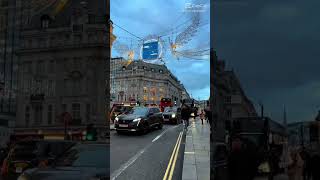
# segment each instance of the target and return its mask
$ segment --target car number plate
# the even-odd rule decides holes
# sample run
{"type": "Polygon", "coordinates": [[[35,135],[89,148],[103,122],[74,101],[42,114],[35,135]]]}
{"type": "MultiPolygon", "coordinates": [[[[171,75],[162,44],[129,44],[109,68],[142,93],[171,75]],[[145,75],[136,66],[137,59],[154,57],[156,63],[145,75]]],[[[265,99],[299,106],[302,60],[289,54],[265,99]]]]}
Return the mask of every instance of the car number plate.
{"type": "Polygon", "coordinates": [[[164,121],[169,121],[169,119],[164,119],[164,121]]]}
{"type": "Polygon", "coordinates": [[[22,167],[16,167],[16,173],[22,173],[22,167]]]}
{"type": "Polygon", "coordinates": [[[128,127],[128,124],[119,124],[119,127],[128,127]]]}

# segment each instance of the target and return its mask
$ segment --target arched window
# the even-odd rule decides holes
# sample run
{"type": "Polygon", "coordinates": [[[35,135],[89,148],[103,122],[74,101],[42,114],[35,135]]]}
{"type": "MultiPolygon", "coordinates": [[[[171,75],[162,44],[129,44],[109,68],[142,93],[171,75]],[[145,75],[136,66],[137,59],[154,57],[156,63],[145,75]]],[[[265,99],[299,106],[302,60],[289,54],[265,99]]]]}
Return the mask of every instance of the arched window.
{"type": "Polygon", "coordinates": [[[49,27],[49,22],[50,24],[51,18],[47,15],[43,15],[41,18],[41,27],[44,29],[49,27]]]}

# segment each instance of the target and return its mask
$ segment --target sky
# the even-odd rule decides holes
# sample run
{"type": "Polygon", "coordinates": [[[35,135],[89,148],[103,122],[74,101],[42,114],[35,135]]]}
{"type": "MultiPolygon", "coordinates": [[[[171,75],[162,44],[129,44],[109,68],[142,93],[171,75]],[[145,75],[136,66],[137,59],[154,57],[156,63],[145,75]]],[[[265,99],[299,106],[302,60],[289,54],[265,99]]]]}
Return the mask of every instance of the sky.
{"type": "Polygon", "coordinates": [[[225,60],[227,64],[228,68],[233,68],[240,80],[247,95],[257,107],[259,101],[263,102],[265,114],[278,121],[283,121],[283,107],[286,106],[287,116],[287,122],[308,121],[314,120],[320,108],[320,53],[319,49],[320,37],[320,24],[318,18],[320,15],[318,8],[320,5],[320,1],[314,0],[307,1],[289,0],[284,0],[280,1],[276,0],[261,1],[251,0],[215,0],[213,4],[213,21],[214,31],[212,34],[214,41],[213,46],[217,53],[218,58],[225,60]]]}
{"type": "MultiPolygon", "coordinates": [[[[206,8],[200,13],[202,25],[194,38],[183,48],[185,49],[195,49],[199,47],[210,47],[209,38],[210,40],[210,7],[209,0],[188,0],[138,0],[133,2],[132,0],[110,0],[110,17],[114,24],[114,33],[118,38],[119,42],[131,46],[139,46],[140,40],[115,25],[117,25],[127,30],[136,36],[143,38],[149,35],[166,35],[172,31],[171,28],[179,26],[180,30],[189,25],[188,19],[192,18],[190,12],[185,12],[186,3],[191,3],[195,5],[205,5],[206,8]]],[[[192,60],[184,58],[176,59],[171,53],[169,49],[167,49],[164,55],[164,59],[168,68],[183,84],[191,96],[196,99],[208,99],[210,95],[210,62],[208,57],[206,60],[192,60]]],[[[162,39],[165,43],[170,41],[168,39],[176,37],[170,33],[171,35],[167,36],[162,39]]],[[[112,57],[122,56],[113,49],[112,52],[112,57]]]]}

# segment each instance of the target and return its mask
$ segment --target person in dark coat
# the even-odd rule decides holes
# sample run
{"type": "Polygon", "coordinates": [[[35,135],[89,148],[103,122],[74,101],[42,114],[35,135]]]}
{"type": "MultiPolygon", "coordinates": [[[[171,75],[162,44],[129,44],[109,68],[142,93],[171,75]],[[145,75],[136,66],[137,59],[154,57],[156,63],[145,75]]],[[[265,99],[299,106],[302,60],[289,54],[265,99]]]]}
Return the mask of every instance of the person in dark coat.
{"type": "Polygon", "coordinates": [[[255,177],[257,170],[258,165],[259,163],[258,161],[257,150],[254,144],[248,140],[242,139],[239,137],[235,137],[232,143],[231,153],[229,159],[228,167],[229,167],[230,180],[253,180],[255,177]]]}
{"type": "Polygon", "coordinates": [[[190,107],[188,106],[184,103],[183,102],[181,109],[181,117],[185,124],[185,128],[186,130],[189,125],[189,120],[191,112],[190,107]]]}
{"type": "Polygon", "coordinates": [[[318,154],[316,154],[312,156],[310,166],[311,164],[311,168],[312,180],[320,180],[320,169],[319,171],[320,163],[320,155],[318,154]]]}
{"type": "Polygon", "coordinates": [[[300,154],[302,158],[305,163],[304,162],[303,176],[303,180],[310,180],[311,176],[310,165],[310,155],[304,146],[300,154]]]}

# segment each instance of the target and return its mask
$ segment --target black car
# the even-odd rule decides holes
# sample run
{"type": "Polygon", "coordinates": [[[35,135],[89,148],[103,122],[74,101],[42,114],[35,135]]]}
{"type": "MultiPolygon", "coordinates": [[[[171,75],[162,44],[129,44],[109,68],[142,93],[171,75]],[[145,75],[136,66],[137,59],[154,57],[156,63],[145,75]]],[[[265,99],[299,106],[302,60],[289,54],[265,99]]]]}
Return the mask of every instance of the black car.
{"type": "Polygon", "coordinates": [[[132,110],[133,107],[132,106],[116,105],[112,108],[114,109],[112,114],[111,115],[111,120],[113,120],[119,115],[124,114],[132,110]]]}
{"type": "Polygon", "coordinates": [[[109,165],[110,163],[108,153],[109,155],[109,148],[107,143],[103,142],[79,142],[75,144],[53,162],[51,166],[45,167],[41,167],[30,169],[24,172],[17,180],[29,180],[33,179],[40,180],[106,180],[110,178],[109,170],[110,166],[109,165]]]}
{"type": "Polygon", "coordinates": [[[164,109],[163,116],[164,122],[168,122],[176,124],[179,124],[181,121],[181,109],[179,107],[173,106],[175,107],[167,107],[164,109]]]}
{"type": "Polygon", "coordinates": [[[37,167],[40,163],[45,162],[49,164],[57,157],[64,152],[67,148],[74,143],[70,141],[57,141],[35,140],[28,140],[26,141],[21,141],[16,143],[10,150],[2,165],[1,174],[4,179],[16,179],[21,173],[27,169],[37,167]]]}
{"type": "Polygon", "coordinates": [[[157,126],[160,130],[163,126],[163,122],[162,113],[161,113],[159,108],[155,107],[136,107],[126,114],[121,115],[116,118],[115,121],[115,128],[118,133],[121,132],[125,131],[134,132],[142,132],[146,133],[147,132],[151,129],[157,126]]]}

